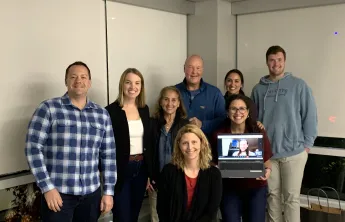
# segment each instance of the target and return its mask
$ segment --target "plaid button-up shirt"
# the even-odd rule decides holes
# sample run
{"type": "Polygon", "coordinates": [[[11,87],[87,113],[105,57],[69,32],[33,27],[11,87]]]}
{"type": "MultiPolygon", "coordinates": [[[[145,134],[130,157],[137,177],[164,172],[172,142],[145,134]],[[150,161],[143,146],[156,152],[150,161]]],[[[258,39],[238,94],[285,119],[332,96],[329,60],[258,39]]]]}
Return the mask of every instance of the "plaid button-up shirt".
{"type": "Polygon", "coordinates": [[[101,171],[104,177],[103,182],[103,190],[105,195],[114,195],[114,188],[117,177],[116,170],[115,147],[115,141],[111,121],[108,113],[105,109],[90,101],[88,101],[85,107],[81,110],[74,106],[66,93],[64,96],[44,101],[39,106],[36,110],[29,125],[27,134],[25,151],[29,165],[38,185],[43,193],[55,188],[60,192],[65,194],[82,195],[92,193],[100,187],[100,182],[99,161],[100,160],[101,171]]]}

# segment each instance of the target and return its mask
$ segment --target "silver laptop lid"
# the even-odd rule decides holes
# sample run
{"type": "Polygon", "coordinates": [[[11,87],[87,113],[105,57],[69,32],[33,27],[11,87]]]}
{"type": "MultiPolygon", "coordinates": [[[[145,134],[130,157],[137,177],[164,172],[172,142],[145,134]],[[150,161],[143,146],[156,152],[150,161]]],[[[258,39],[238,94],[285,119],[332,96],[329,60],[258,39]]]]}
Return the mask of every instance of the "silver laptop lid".
{"type": "Polygon", "coordinates": [[[220,134],[217,136],[218,152],[218,161],[227,160],[237,160],[235,161],[241,160],[245,161],[250,160],[263,160],[264,151],[263,148],[263,135],[258,133],[247,133],[243,134],[220,134]]]}

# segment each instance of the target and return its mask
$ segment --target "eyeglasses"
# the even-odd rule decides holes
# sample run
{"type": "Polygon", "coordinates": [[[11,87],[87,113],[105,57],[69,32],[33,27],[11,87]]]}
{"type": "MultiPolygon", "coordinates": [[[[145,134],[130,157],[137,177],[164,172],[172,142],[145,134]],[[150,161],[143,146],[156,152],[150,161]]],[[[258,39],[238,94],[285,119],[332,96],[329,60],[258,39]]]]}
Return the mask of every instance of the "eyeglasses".
{"type": "Polygon", "coordinates": [[[246,110],[247,112],[247,107],[243,107],[235,108],[237,107],[232,107],[229,109],[231,113],[236,113],[238,110],[241,114],[245,113],[246,110]]]}

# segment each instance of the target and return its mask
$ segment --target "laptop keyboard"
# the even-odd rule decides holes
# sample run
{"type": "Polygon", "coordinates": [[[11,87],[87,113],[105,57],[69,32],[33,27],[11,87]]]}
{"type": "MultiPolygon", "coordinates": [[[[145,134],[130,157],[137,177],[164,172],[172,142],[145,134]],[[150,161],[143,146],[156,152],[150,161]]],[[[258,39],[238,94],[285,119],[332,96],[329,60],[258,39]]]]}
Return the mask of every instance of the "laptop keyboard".
{"type": "Polygon", "coordinates": [[[252,163],[247,163],[241,162],[237,163],[231,162],[233,163],[229,163],[223,162],[225,163],[219,163],[219,165],[220,169],[227,170],[254,170],[263,169],[263,163],[256,163],[250,162],[252,163]]]}

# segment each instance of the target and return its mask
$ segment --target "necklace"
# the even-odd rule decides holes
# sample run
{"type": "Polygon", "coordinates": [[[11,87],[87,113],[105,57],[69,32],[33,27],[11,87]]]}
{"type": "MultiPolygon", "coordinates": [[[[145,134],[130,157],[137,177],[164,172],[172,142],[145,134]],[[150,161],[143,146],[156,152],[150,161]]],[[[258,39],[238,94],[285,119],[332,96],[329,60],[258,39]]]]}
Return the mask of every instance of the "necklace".
{"type": "Polygon", "coordinates": [[[173,122],[172,120],[171,122],[167,122],[165,125],[166,130],[169,130],[173,122]]]}

